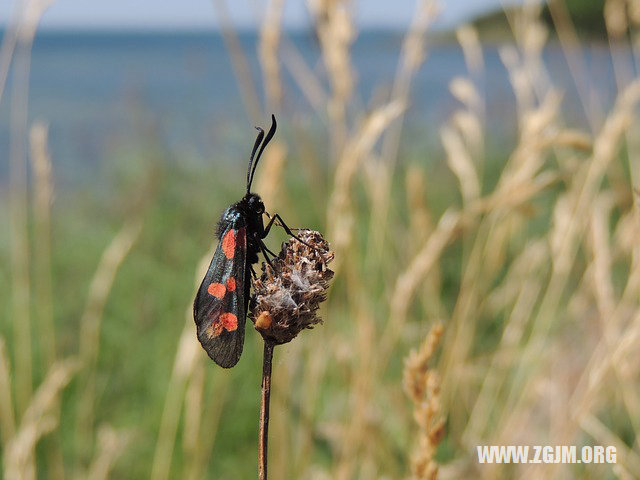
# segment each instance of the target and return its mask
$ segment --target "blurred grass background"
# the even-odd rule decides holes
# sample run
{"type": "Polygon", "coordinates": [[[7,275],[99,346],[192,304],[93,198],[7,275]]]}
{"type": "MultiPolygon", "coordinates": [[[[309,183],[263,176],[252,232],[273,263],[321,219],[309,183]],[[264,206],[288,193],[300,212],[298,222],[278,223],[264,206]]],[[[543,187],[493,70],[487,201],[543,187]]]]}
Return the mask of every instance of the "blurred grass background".
{"type": "MultiPolygon", "coordinates": [[[[345,1],[308,1],[323,67],[315,71],[291,60],[292,47],[280,25],[283,1],[269,2],[257,42],[262,77],[250,79],[233,24],[222,27],[249,119],[261,126],[273,111],[281,126],[258,170],[255,186],[270,211],[281,213],[290,225],[320,229],[336,251],[336,277],[322,316],[326,323],[276,351],[269,449],[271,478],[431,478],[438,468],[440,478],[637,478],[640,474],[640,410],[637,345],[640,333],[638,215],[638,114],[640,86],[636,73],[640,3],[630,0],[607,0],[585,20],[571,15],[583,8],[555,0],[546,8],[530,3],[505,11],[499,53],[512,81],[517,132],[515,144],[499,144],[491,132],[514,129],[506,118],[487,118],[483,93],[483,25],[461,27],[451,39],[463,49],[469,74],[447,80],[459,107],[442,125],[430,125],[442,144],[427,151],[405,145],[404,120],[413,103],[411,87],[429,49],[428,29],[438,9],[432,1],[419,1],[398,55],[398,68],[390,91],[361,106],[351,48],[358,32],[345,1]],[[478,465],[475,446],[480,445],[616,445],[617,465],[478,465]],[[617,82],[616,102],[600,113],[582,86],[581,41],[609,48],[617,82]],[[562,46],[587,116],[587,125],[571,125],[563,115],[563,85],[553,85],[542,57],[547,41],[562,46]],[[313,116],[290,110],[283,87],[283,55],[288,55],[287,68],[312,108],[313,116]],[[592,30],[602,37],[583,37],[594,19],[605,27],[592,30]]],[[[94,182],[76,190],[58,190],[51,171],[48,128],[27,116],[30,47],[46,2],[34,0],[4,37],[0,68],[0,99],[10,102],[10,180],[3,187],[0,286],[0,428],[3,478],[250,478],[255,476],[261,347],[249,324],[244,354],[237,367],[227,372],[213,365],[197,342],[190,310],[195,290],[215,246],[213,232],[219,213],[242,195],[245,162],[229,163],[212,150],[210,169],[170,158],[152,132],[96,170],[94,182]]],[[[269,245],[275,248],[286,236],[275,231],[269,245]]],[[[246,125],[247,152],[254,135],[246,125]]],[[[224,2],[213,3],[224,19],[224,2]]]]}

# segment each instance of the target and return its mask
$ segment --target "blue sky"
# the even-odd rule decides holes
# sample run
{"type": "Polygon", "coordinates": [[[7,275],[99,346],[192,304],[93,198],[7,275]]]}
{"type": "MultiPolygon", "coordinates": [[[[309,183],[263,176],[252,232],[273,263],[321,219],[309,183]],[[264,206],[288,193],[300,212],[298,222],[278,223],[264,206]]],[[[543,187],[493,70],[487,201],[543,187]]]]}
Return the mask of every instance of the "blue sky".
{"type": "MultiPolygon", "coordinates": [[[[85,0],[56,0],[43,17],[42,26],[52,28],[72,27],[77,28],[179,28],[215,28],[217,24],[212,0],[109,0],[105,1],[85,0]]],[[[355,8],[356,20],[360,27],[402,27],[408,24],[415,6],[415,0],[354,0],[353,4],[355,8]]],[[[483,12],[500,7],[501,3],[512,3],[516,0],[442,0],[439,24],[446,27],[483,12]]],[[[265,0],[227,0],[226,4],[236,25],[243,27],[251,27],[255,25],[266,2],[265,0]]],[[[284,21],[288,27],[305,27],[309,22],[304,0],[286,0],[284,21]]],[[[16,7],[22,0],[0,0],[0,26],[6,25],[16,7]]]]}

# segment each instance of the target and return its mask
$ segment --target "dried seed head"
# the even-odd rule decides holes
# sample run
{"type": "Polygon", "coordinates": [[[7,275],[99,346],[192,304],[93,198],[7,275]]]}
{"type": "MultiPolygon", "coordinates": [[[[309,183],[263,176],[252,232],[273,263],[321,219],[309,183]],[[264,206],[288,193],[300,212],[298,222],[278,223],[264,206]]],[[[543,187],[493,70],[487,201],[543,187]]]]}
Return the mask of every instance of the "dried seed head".
{"type": "Polygon", "coordinates": [[[311,328],[322,321],[316,314],[320,303],[326,299],[326,294],[333,272],[326,265],[334,259],[334,253],[329,250],[329,245],[319,232],[308,230],[301,230],[297,236],[306,243],[293,239],[283,244],[280,254],[271,261],[273,266],[263,263],[261,276],[253,282],[254,293],[251,317],[255,327],[261,334],[265,340],[275,344],[282,344],[291,341],[301,331],[306,328],[311,328]]]}

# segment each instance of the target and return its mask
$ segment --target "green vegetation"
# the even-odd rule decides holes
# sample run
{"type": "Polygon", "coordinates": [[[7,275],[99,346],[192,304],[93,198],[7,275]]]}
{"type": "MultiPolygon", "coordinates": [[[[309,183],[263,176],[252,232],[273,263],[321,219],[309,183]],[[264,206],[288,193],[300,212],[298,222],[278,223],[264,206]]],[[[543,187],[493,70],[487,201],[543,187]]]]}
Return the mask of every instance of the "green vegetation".
{"type": "MultiPolygon", "coordinates": [[[[579,36],[584,39],[607,39],[607,31],[603,14],[605,4],[605,0],[564,0],[562,1],[555,1],[554,8],[563,19],[567,17],[579,36]]],[[[506,11],[499,10],[482,17],[473,22],[483,39],[490,41],[503,40],[512,36],[509,24],[508,17],[512,17],[514,12],[518,12],[516,8],[512,8],[506,11]]],[[[545,4],[541,12],[541,18],[553,35],[555,31],[554,20],[549,5],[545,4]]]]}

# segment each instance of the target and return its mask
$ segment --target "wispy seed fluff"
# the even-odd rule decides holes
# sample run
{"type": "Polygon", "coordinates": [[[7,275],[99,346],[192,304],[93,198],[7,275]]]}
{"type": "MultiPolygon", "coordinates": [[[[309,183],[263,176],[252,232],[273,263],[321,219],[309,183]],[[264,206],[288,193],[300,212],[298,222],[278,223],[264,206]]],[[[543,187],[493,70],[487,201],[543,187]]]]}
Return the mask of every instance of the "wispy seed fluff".
{"type": "Polygon", "coordinates": [[[334,253],[330,251],[328,243],[318,231],[302,230],[296,234],[304,243],[294,239],[284,243],[278,257],[271,260],[271,265],[263,263],[261,276],[253,282],[254,293],[251,317],[255,327],[261,334],[265,341],[275,344],[289,343],[302,329],[311,328],[322,321],[317,315],[319,304],[325,300],[329,282],[334,273],[326,266],[334,259],[334,253]]]}

